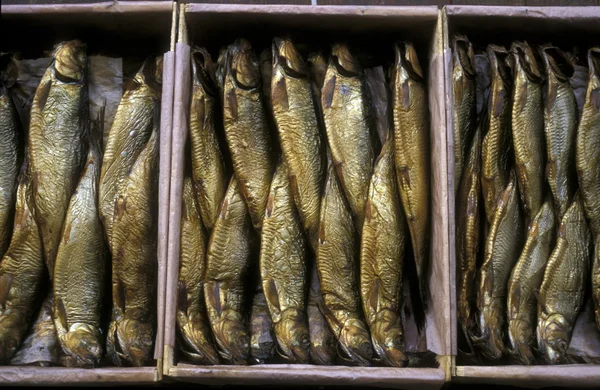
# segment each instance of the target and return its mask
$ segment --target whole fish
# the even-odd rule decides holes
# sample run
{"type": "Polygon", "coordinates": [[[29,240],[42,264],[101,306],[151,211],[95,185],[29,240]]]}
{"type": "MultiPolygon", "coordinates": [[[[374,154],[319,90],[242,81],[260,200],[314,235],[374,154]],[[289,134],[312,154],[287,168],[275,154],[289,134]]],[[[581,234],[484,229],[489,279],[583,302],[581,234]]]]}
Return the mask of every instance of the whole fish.
{"type": "Polygon", "coordinates": [[[369,366],[373,355],[373,350],[370,339],[368,328],[363,319],[359,286],[358,251],[359,243],[356,230],[352,218],[351,210],[346,202],[343,192],[334,170],[333,163],[329,161],[323,197],[321,204],[319,237],[317,255],[317,265],[321,288],[322,308],[330,327],[338,341],[338,345],[346,356],[342,357],[347,361],[362,366],[369,366]]]}
{"type": "Polygon", "coordinates": [[[511,170],[507,187],[500,195],[495,211],[495,215],[486,240],[484,263],[479,271],[479,286],[477,298],[478,317],[476,334],[472,337],[474,344],[478,345],[481,349],[483,356],[489,359],[498,359],[505,353],[505,344],[504,340],[506,321],[507,286],[512,268],[517,261],[522,248],[523,224],[523,217],[519,202],[519,198],[515,173],[511,170]]]}
{"type": "Polygon", "coordinates": [[[525,42],[513,42],[511,49],[511,54],[514,71],[514,81],[512,95],[512,136],[515,159],[515,166],[521,199],[528,224],[538,213],[543,201],[545,159],[544,154],[544,123],[542,93],[542,80],[535,56],[530,46],[525,42]]]}
{"type": "Polygon", "coordinates": [[[469,150],[470,141],[476,126],[476,71],[473,47],[465,35],[455,35],[453,45],[453,76],[454,118],[454,161],[455,193],[458,191],[466,156],[469,150]]]}
{"type": "Polygon", "coordinates": [[[473,310],[476,298],[476,276],[478,260],[480,255],[480,242],[482,215],[481,176],[481,149],[483,126],[484,121],[480,121],[472,140],[472,144],[465,165],[457,197],[456,231],[457,281],[457,318],[466,337],[468,337],[470,331],[473,327],[473,310]]]}
{"type": "Polygon", "coordinates": [[[235,175],[231,180],[219,210],[219,216],[215,224],[208,243],[205,283],[204,292],[208,315],[219,355],[227,364],[247,364],[249,353],[249,338],[245,308],[246,277],[250,264],[253,247],[252,225],[247,206],[242,197],[235,175]]]}
{"type": "Polygon", "coordinates": [[[269,188],[276,164],[274,147],[261,87],[261,80],[259,64],[248,41],[240,39],[230,46],[227,56],[224,85],[224,101],[223,116],[226,139],[232,158],[234,170],[241,194],[246,202],[255,229],[260,231],[265,211],[269,188]]]}
{"type": "Polygon", "coordinates": [[[409,228],[416,266],[421,303],[424,311],[427,306],[427,275],[429,251],[430,213],[430,175],[429,130],[428,113],[425,81],[414,46],[409,42],[394,45],[395,57],[391,81],[392,85],[394,130],[395,140],[395,165],[400,197],[409,228]]]}
{"type": "Polygon", "coordinates": [[[366,213],[362,231],[360,254],[360,289],[365,317],[370,330],[372,342],[377,359],[381,361],[387,366],[403,367],[407,362],[403,328],[401,316],[402,302],[402,286],[406,232],[406,222],[400,202],[394,168],[394,139],[389,135],[375,164],[375,168],[371,179],[366,206],[366,213]]]}
{"type": "Polygon", "coordinates": [[[16,207],[14,222],[14,230],[9,248],[0,262],[0,364],[6,364],[19,347],[32,320],[33,315],[36,309],[36,301],[41,298],[41,285],[46,274],[41,239],[37,224],[32,214],[31,183],[30,177],[26,173],[25,163],[22,169],[17,192],[16,207]]]}
{"type": "Polygon", "coordinates": [[[157,194],[159,121],[155,119],[151,136],[131,168],[130,172],[123,182],[123,187],[115,204],[112,234],[113,257],[112,262],[112,280],[113,310],[107,338],[107,354],[115,365],[143,366],[148,363],[152,357],[152,353],[156,322],[156,289],[158,264],[156,254],[157,229],[156,214],[158,206],[157,194]]]}
{"type": "Polygon", "coordinates": [[[321,305],[320,283],[317,270],[316,263],[313,263],[311,275],[307,306],[307,312],[310,341],[310,351],[312,363],[319,365],[330,365],[334,364],[337,353],[336,347],[337,341],[328,324],[321,310],[320,303],[321,305]]]}
{"type": "Polygon", "coordinates": [[[57,254],[54,275],[53,289],[54,294],[53,317],[62,350],[66,356],[63,360],[67,367],[93,367],[98,365],[103,354],[104,337],[101,325],[102,310],[105,287],[105,249],[104,232],[98,214],[97,192],[101,160],[100,150],[101,134],[93,135],[96,139],[90,143],[87,161],[76,189],[69,203],[57,254]]]}
{"type": "Polygon", "coordinates": [[[195,49],[192,54],[192,64],[193,82],[190,109],[190,138],[192,161],[192,177],[201,217],[205,227],[210,233],[217,218],[219,205],[224,196],[229,175],[226,168],[218,131],[221,131],[222,121],[220,114],[220,98],[214,72],[214,65],[208,52],[203,49],[195,49]]]}
{"type": "Polygon", "coordinates": [[[546,175],[554,201],[557,218],[561,220],[577,187],[577,180],[575,164],[575,149],[578,113],[575,97],[572,89],[569,84],[569,79],[574,71],[570,58],[558,48],[550,45],[544,45],[539,48],[543,59],[547,77],[547,96],[544,111],[544,118],[547,155],[546,175]]]}
{"type": "Polygon", "coordinates": [[[305,230],[309,233],[312,242],[316,242],[318,234],[319,216],[322,184],[325,170],[324,147],[320,132],[312,89],[312,85],[307,67],[290,39],[274,38],[273,43],[273,76],[271,80],[272,104],[284,160],[289,168],[289,180],[295,204],[305,230]]]}
{"type": "Polygon", "coordinates": [[[556,244],[548,261],[539,293],[537,329],[537,339],[539,350],[547,363],[553,364],[565,362],[567,350],[570,343],[576,319],[583,306],[586,285],[589,275],[591,244],[591,236],[586,223],[581,198],[577,193],[561,221],[556,244]]]}
{"type": "Polygon", "coordinates": [[[528,228],[526,243],[518,260],[511,273],[508,284],[507,313],[508,325],[509,351],[520,363],[528,365],[535,362],[533,351],[535,347],[535,331],[537,316],[537,307],[536,294],[541,284],[548,259],[555,241],[556,224],[552,202],[547,200],[542,206],[528,228]]]}
{"type": "Polygon", "coordinates": [[[509,160],[511,140],[510,134],[511,98],[511,80],[506,60],[509,54],[504,47],[493,45],[488,45],[487,50],[491,71],[491,84],[487,110],[489,114],[488,127],[484,135],[482,146],[482,190],[486,216],[488,224],[492,224],[495,217],[495,211],[500,195],[506,187],[509,179],[509,160]]]}
{"type": "Polygon", "coordinates": [[[198,205],[196,200],[191,177],[186,175],[183,186],[183,202],[181,222],[179,274],[176,322],[181,345],[180,349],[184,356],[194,363],[203,365],[220,363],[214,346],[210,326],[206,312],[203,287],[206,268],[205,260],[207,239],[203,226],[198,205]]]}
{"type": "Polygon", "coordinates": [[[52,280],[56,254],[69,201],[76,187],[86,155],[86,149],[89,126],[89,116],[86,45],[78,40],[59,43],[54,49],[52,62],[46,71],[36,91],[31,109],[28,142],[28,155],[32,186],[33,210],[42,238],[45,260],[52,280]]]}
{"type": "Polygon", "coordinates": [[[307,250],[299,214],[295,209],[288,169],[285,163],[281,161],[274,175],[269,194],[261,238],[260,261],[260,272],[262,285],[276,337],[279,355],[285,360],[291,363],[306,364],[310,363],[310,340],[306,314],[307,268],[307,250]]]}
{"type": "Polygon", "coordinates": [[[14,103],[10,90],[15,81],[13,75],[15,67],[10,61],[5,71],[3,70],[0,80],[0,259],[3,257],[10,243],[14,219],[16,193],[18,182],[18,177],[20,162],[20,136],[22,132],[20,118],[14,103]]]}
{"type": "Polygon", "coordinates": [[[372,174],[376,150],[376,133],[370,124],[369,105],[366,99],[366,89],[363,70],[358,60],[351,52],[347,45],[338,44],[333,47],[321,93],[321,103],[329,148],[338,179],[352,212],[357,218],[357,227],[360,232],[364,219],[369,181],[372,174]]]}
{"type": "Polygon", "coordinates": [[[159,108],[160,88],[155,75],[156,66],[154,58],[149,58],[144,63],[131,82],[125,85],[125,90],[118,107],[108,138],[103,158],[100,176],[99,193],[99,212],[113,256],[115,256],[112,243],[115,203],[124,189],[128,174],[141,152],[147,144],[153,129],[157,124],[159,108]]]}
{"type": "Polygon", "coordinates": [[[251,307],[249,328],[250,336],[250,360],[252,363],[261,364],[268,362],[275,354],[275,347],[276,339],[273,328],[273,323],[270,317],[266,299],[262,287],[260,280],[257,284],[257,288],[254,294],[251,307]]]}

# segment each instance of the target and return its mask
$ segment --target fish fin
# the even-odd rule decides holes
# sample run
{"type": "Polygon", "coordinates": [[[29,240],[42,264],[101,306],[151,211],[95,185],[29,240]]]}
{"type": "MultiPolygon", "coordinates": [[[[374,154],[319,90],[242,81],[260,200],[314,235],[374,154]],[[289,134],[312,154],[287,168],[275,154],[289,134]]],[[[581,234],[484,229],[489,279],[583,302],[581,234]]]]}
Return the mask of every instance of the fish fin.
{"type": "Polygon", "coordinates": [[[233,120],[236,121],[238,117],[238,107],[237,100],[234,89],[230,89],[227,94],[227,102],[226,107],[228,107],[229,111],[230,114],[233,120]]]}
{"type": "Polygon", "coordinates": [[[43,78],[36,91],[36,95],[37,99],[33,98],[39,111],[43,111],[47,101],[50,92],[51,86],[50,80],[43,78]]]}
{"type": "Polygon", "coordinates": [[[407,78],[402,85],[402,103],[404,108],[407,109],[410,107],[411,100],[410,91],[410,82],[407,78]]]}
{"type": "Polygon", "coordinates": [[[64,303],[60,297],[55,297],[55,306],[57,310],[57,313],[60,324],[65,330],[66,331],[68,331],[67,315],[66,310],[64,303]]]}
{"type": "Polygon", "coordinates": [[[323,88],[322,94],[323,108],[326,109],[331,107],[332,105],[335,88],[336,81],[336,77],[332,76],[327,82],[325,86],[323,88]]]}
{"type": "Polygon", "coordinates": [[[6,303],[10,290],[13,278],[12,276],[7,274],[3,274],[0,278],[0,306],[5,307],[6,303]]]}
{"type": "Polygon", "coordinates": [[[186,286],[184,282],[180,282],[179,281],[178,286],[177,305],[178,309],[187,314],[188,312],[188,307],[187,290],[186,286]]]}
{"type": "Polygon", "coordinates": [[[280,105],[286,110],[290,109],[289,108],[289,100],[286,85],[286,80],[283,76],[281,79],[277,81],[273,89],[271,98],[272,102],[276,102],[280,105]]]}
{"type": "Polygon", "coordinates": [[[274,279],[268,279],[267,283],[265,284],[264,295],[269,304],[271,308],[275,310],[274,316],[277,316],[281,314],[281,310],[280,306],[278,293],[274,279]]]}

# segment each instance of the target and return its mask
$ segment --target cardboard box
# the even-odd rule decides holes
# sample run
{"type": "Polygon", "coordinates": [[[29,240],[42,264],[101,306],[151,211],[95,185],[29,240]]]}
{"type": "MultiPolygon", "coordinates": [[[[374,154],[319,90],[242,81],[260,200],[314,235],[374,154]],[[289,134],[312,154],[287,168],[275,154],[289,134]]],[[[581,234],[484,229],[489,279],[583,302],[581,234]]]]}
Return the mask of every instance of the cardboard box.
{"type": "Polygon", "coordinates": [[[159,319],[156,340],[156,357],[158,365],[136,368],[105,367],[92,369],[53,367],[0,366],[0,384],[27,385],[146,384],[156,382],[162,375],[163,313],[166,270],[166,233],[168,221],[168,203],[170,175],[170,155],[174,68],[174,58],[173,47],[175,39],[176,9],[171,1],[130,1],[85,4],[20,5],[2,5],[2,51],[23,51],[41,56],[43,51],[50,50],[59,40],[79,38],[87,43],[89,52],[101,51],[105,55],[118,57],[129,56],[140,56],[165,53],[164,61],[161,118],[159,182],[159,216],[158,251],[159,270],[157,315],[159,319]]]}
{"type": "Polygon", "coordinates": [[[446,116],[444,93],[444,68],[442,46],[443,35],[440,13],[437,7],[356,7],[273,5],[266,7],[247,5],[188,4],[180,13],[180,24],[176,54],[176,70],[172,154],[173,152],[169,223],[168,279],[166,292],[164,374],[180,381],[222,385],[226,384],[361,385],[412,388],[440,388],[448,378],[450,358],[452,350],[448,252],[449,248],[448,231],[446,116]],[[321,40],[333,43],[337,39],[347,39],[350,43],[356,36],[375,44],[383,40],[390,43],[402,39],[411,40],[422,53],[421,62],[428,72],[432,174],[432,218],[431,265],[428,277],[431,294],[426,330],[427,348],[440,355],[441,368],[364,368],[360,367],[275,364],[252,366],[197,366],[176,362],[175,319],[176,291],[178,274],[181,195],[184,161],[183,152],[188,130],[189,110],[189,99],[191,88],[190,61],[190,45],[208,46],[214,56],[220,45],[231,43],[239,36],[268,41],[275,35],[289,33],[301,40],[321,40]]]}
{"type": "MultiPolygon", "coordinates": [[[[508,47],[513,40],[527,40],[531,45],[550,42],[566,49],[581,45],[598,44],[597,38],[600,33],[600,7],[496,7],[474,6],[446,6],[443,11],[444,30],[448,32],[445,36],[444,45],[446,84],[446,99],[448,131],[447,135],[448,179],[450,188],[454,188],[454,180],[459,180],[453,174],[453,133],[452,54],[450,44],[454,33],[464,33],[479,49],[490,43],[502,44],[508,47]]],[[[597,387],[600,382],[600,365],[582,364],[578,365],[536,366],[457,366],[454,359],[452,366],[453,381],[462,382],[513,385],[537,388],[547,386],[578,386],[597,387]]],[[[448,194],[448,206],[450,226],[450,275],[452,303],[452,347],[453,355],[457,354],[456,288],[455,281],[455,203],[454,194],[452,190],[448,194]]],[[[590,334],[586,331],[597,332],[593,326],[574,336],[573,343],[577,337],[585,344],[590,334]]],[[[579,53],[582,58],[587,54],[579,53]]]]}

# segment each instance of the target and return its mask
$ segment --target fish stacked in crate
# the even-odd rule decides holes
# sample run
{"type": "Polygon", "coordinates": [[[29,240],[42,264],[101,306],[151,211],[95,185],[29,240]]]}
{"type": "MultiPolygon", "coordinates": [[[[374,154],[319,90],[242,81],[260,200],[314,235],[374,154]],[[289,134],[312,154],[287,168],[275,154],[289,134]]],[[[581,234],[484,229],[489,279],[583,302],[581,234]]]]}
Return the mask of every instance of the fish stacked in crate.
{"type": "Polygon", "coordinates": [[[334,44],[326,56],[319,52],[302,54],[290,39],[274,38],[271,47],[257,57],[249,41],[241,39],[221,50],[215,64],[206,49],[192,49],[192,88],[181,225],[181,246],[177,302],[177,332],[181,357],[197,364],[252,364],[268,362],[401,366],[422,364],[434,354],[406,352],[403,325],[403,275],[406,262],[412,266],[416,311],[424,312],[428,295],[426,286],[429,245],[430,198],[429,181],[429,130],[425,80],[415,49],[409,42],[395,45],[389,81],[382,70],[365,69],[348,45],[334,44]]]}
{"type": "Polygon", "coordinates": [[[472,44],[464,36],[458,35],[453,40],[454,159],[456,210],[457,318],[464,337],[467,355],[475,354],[488,360],[510,359],[523,364],[542,362],[553,364],[580,361],[568,352],[576,321],[584,307],[584,300],[591,289],[597,329],[600,329],[599,282],[600,264],[598,260],[600,179],[600,48],[590,48],[587,55],[589,70],[585,100],[579,111],[572,85],[576,59],[551,44],[536,46],[514,41],[509,49],[489,44],[484,55],[475,56],[472,44]]]}

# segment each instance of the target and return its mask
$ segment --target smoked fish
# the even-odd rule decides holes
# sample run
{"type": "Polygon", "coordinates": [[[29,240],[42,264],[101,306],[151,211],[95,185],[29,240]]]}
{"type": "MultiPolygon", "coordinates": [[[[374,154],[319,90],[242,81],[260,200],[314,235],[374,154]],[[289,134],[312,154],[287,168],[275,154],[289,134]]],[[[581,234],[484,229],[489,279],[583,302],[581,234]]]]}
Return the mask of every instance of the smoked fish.
{"type": "Polygon", "coordinates": [[[250,337],[250,362],[256,364],[264,364],[273,358],[275,354],[276,337],[273,328],[273,323],[270,316],[267,302],[262,287],[262,283],[258,281],[256,290],[253,297],[251,306],[249,327],[250,337]]]}

